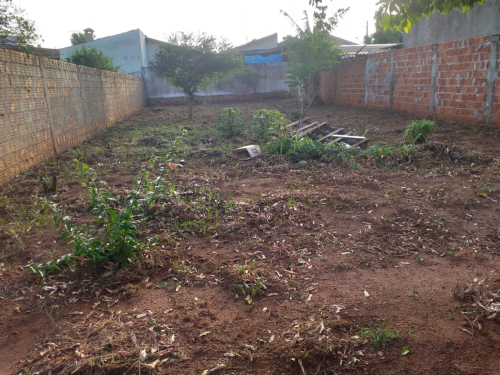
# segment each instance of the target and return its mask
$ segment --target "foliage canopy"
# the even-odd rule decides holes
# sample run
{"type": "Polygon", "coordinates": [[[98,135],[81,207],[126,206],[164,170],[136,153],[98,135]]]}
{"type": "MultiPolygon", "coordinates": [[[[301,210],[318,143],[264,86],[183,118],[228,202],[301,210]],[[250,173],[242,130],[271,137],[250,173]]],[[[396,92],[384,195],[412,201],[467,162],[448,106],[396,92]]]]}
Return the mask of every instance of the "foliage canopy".
{"type": "Polygon", "coordinates": [[[196,93],[200,90],[206,90],[211,83],[216,83],[231,74],[231,72],[241,67],[242,60],[237,51],[232,49],[229,43],[224,38],[218,41],[215,37],[202,33],[197,34],[182,32],[177,32],[168,37],[168,44],[157,49],[150,64],[156,74],[166,77],[171,85],[181,89],[188,98],[189,108],[189,119],[192,119],[192,106],[196,93]]]}
{"type": "Polygon", "coordinates": [[[73,46],[81,44],[86,43],[86,41],[84,33],[79,32],[77,33],[72,33],[70,40],[70,41],[73,46]]]}
{"type": "Polygon", "coordinates": [[[423,16],[427,18],[436,11],[440,13],[447,13],[453,10],[458,9],[465,13],[476,4],[483,4],[484,0],[380,0],[377,4],[379,7],[377,14],[384,29],[401,30],[408,32],[412,25],[418,23],[423,16]]]}
{"type": "Polygon", "coordinates": [[[81,65],[98,69],[116,72],[118,71],[120,67],[113,64],[113,59],[94,47],[91,48],[83,47],[74,52],[65,59],[65,61],[79,65],[81,65]]]}
{"type": "Polygon", "coordinates": [[[0,0],[0,44],[9,43],[13,43],[20,46],[25,46],[36,43],[40,39],[40,35],[37,33],[35,25],[33,21],[24,18],[24,11],[14,5],[12,0],[0,0]]]}

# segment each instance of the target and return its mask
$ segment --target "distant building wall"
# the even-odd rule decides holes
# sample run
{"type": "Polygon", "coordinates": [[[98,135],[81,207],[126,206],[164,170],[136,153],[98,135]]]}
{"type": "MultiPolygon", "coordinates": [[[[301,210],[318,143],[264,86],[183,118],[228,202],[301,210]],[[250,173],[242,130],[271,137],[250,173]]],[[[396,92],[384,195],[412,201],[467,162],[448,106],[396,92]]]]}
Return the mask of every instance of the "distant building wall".
{"type": "Polygon", "coordinates": [[[142,67],[147,65],[147,58],[145,49],[146,43],[146,36],[138,29],[123,33],[98,39],[84,44],[63,48],[60,50],[61,56],[61,60],[65,60],[70,55],[82,47],[90,48],[94,47],[104,53],[108,56],[113,58],[113,64],[120,67],[119,72],[140,77],[141,73],[142,67]]]}
{"type": "MultiPolygon", "coordinates": [[[[273,96],[273,94],[286,94],[288,91],[287,78],[285,72],[288,67],[288,63],[283,62],[279,63],[273,63],[251,64],[250,67],[255,69],[260,75],[266,77],[260,79],[257,88],[257,94],[263,94],[266,96],[273,96]]],[[[161,104],[175,103],[185,100],[182,90],[172,87],[164,77],[156,76],[150,68],[145,68],[143,72],[147,93],[148,103],[161,104]]],[[[232,85],[228,84],[216,85],[210,87],[207,92],[199,92],[197,96],[206,97],[212,97],[215,101],[219,97],[225,100],[234,100],[239,96],[247,98],[253,94],[252,89],[235,81],[232,85]]]]}
{"type": "Polygon", "coordinates": [[[447,14],[443,14],[435,13],[430,15],[429,20],[424,17],[416,24],[412,26],[408,34],[404,34],[403,39],[403,48],[438,43],[442,43],[450,41],[500,34],[500,0],[487,0],[481,5],[476,4],[469,12],[463,14],[460,10],[455,10],[447,14]]]}
{"type": "Polygon", "coordinates": [[[21,171],[30,167],[57,153],[64,151],[79,144],[104,129],[140,110],[145,104],[146,99],[143,81],[137,77],[85,67],[17,52],[0,49],[0,184],[15,176],[21,171]]]}
{"type": "Polygon", "coordinates": [[[349,106],[391,110],[459,122],[493,124],[500,125],[500,59],[499,36],[495,35],[429,45],[393,50],[346,60],[334,65],[333,69],[322,73],[321,96],[325,102],[349,106]]]}

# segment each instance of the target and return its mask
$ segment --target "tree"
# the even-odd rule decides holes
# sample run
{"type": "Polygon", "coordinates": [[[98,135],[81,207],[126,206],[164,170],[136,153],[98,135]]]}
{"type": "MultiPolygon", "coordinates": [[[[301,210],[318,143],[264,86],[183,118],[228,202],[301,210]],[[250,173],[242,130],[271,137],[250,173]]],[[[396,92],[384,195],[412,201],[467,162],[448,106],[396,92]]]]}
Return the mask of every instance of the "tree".
{"type": "Polygon", "coordinates": [[[73,46],[81,44],[86,43],[86,41],[84,33],[79,32],[77,33],[72,33],[70,40],[73,46]]]}
{"type": "Polygon", "coordinates": [[[285,39],[289,58],[289,66],[286,73],[289,80],[288,85],[292,92],[298,92],[301,109],[301,113],[300,122],[304,118],[305,114],[312,104],[315,99],[319,96],[320,76],[319,72],[324,69],[329,69],[335,63],[342,52],[338,46],[334,45],[329,34],[330,31],[347,10],[338,10],[326,23],[326,7],[317,7],[317,11],[313,14],[314,25],[311,29],[308,17],[306,10],[304,12],[304,28],[302,28],[285,12],[281,11],[292,23],[295,27],[298,35],[294,37],[289,37],[285,39]]]}
{"type": "Polygon", "coordinates": [[[427,18],[436,11],[440,13],[447,13],[455,9],[458,9],[465,13],[476,4],[483,4],[484,0],[381,0],[376,4],[380,6],[377,12],[378,16],[384,29],[401,30],[408,32],[412,25],[418,23],[423,16],[427,18]]]}
{"type": "Polygon", "coordinates": [[[90,48],[82,47],[71,54],[64,60],[74,64],[81,65],[98,69],[116,72],[118,71],[120,67],[113,64],[113,59],[94,47],[90,48]]]}
{"type": "Polygon", "coordinates": [[[257,94],[257,89],[260,79],[264,79],[268,77],[260,74],[259,72],[248,65],[242,65],[239,69],[233,70],[231,74],[221,81],[219,83],[228,84],[232,88],[236,95],[239,95],[238,91],[234,82],[238,82],[246,86],[251,89],[253,94],[257,94]]]}
{"type": "Polygon", "coordinates": [[[375,17],[375,24],[376,30],[373,34],[369,35],[365,35],[364,40],[364,44],[379,44],[398,43],[402,43],[403,39],[403,31],[399,30],[385,30],[381,23],[381,13],[376,13],[375,17]]]}
{"type": "Polygon", "coordinates": [[[202,33],[197,34],[181,32],[177,32],[168,37],[168,44],[157,49],[150,64],[156,74],[166,77],[171,85],[181,89],[188,98],[189,120],[193,119],[192,108],[196,93],[201,89],[206,90],[211,83],[216,83],[242,66],[242,60],[237,51],[232,49],[225,39],[218,41],[215,37],[202,33]]]}
{"type": "Polygon", "coordinates": [[[12,0],[0,0],[0,44],[4,44],[7,43],[22,46],[32,45],[40,39],[40,35],[37,33],[35,25],[33,21],[24,18],[24,11],[13,4],[12,0]]]}

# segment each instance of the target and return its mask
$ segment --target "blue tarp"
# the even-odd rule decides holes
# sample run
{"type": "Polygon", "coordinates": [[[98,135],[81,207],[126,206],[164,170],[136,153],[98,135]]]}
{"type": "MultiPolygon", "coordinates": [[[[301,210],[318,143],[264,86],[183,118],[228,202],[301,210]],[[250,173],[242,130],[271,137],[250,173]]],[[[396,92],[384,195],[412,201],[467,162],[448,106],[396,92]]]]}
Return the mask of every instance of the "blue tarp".
{"type": "Polygon", "coordinates": [[[263,63],[282,62],[283,55],[281,54],[273,54],[275,55],[270,55],[265,57],[260,55],[245,56],[246,63],[250,64],[253,63],[263,63]]]}

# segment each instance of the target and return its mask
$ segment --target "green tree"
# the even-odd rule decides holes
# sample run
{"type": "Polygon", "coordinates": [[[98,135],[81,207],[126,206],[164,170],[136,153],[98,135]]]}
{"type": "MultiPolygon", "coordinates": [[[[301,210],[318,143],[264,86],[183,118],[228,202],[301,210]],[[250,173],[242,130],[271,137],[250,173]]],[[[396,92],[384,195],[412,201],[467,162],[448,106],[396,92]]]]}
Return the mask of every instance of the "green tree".
{"type": "Polygon", "coordinates": [[[94,68],[104,70],[116,72],[118,71],[120,67],[113,64],[113,59],[94,47],[90,48],[82,47],[71,54],[64,60],[66,61],[75,64],[94,68]]]}
{"type": "Polygon", "coordinates": [[[33,21],[29,20],[24,17],[24,11],[14,5],[12,0],[0,0],[0,44],[9,43],[15,43],[16,45],[23,46],[32,45],[40,39],[40,35],[37,33],[35,25],[33,21]]]}
{"type": "Polygon", "coordinates": [[[326,23],[326,7],[317,7],[317,11],[313,15],[314,25],[311,29],[307,13],[308,12],[304,11],[304,28],[300,27],[286,12],[281,11],[292,23],[295,27],[297,32],[297,36],[285,38],[289,60],[289,66],[287,71],[288,83],[290,90],[298,93],[301,107],[301,115],[300,120],[302,120],[315,99],[319,96],[320,80],[320,76],[319,72],[324,69],[329,69],[338,59],[342,52],[338,46],[334,45],[329,34],[329,30],[334,26],[347,10],[339,10],[326,23]]]}
{"type": "Polygon", "coordinates": [[[77,45],[81,44],[86,43],[86,41],[84,33],[79,32],[77,33],[72,33],[70,40],[72,45],[77,45]]]}
{"type": "Polygon", "coordinates": [[[376,30],[373,34],[369,35],[365,35],[364,40],[364,44],[379,44],[398,43],[402,43],[403,39],[403,31],[399,30],[385,30],[381,23],[381,19],[382,13],[377,12],[374,18],[375,20],[375,24],[376,30]]]}
{"type": "Polygon", "coordinates": [[[401,30],[408,32],[412,25],[418,23],[423,16],[427,18],[436,11],[444,14],[456,9],[460,10],[465,13],[476,4],[483,4],[484,0],[381,0],[376,4],[380,6],[377,12],[384,29],[401,30]]]}
{"type": "Polygon", "coordinates": [[[168,44],[157,49],[150,64],[156,74],[166,77],[171,85],[181,89],[188,98],[189,120],[193,118],[192,108],[196,93],[200,90],[207,90],[210,84],[219,82],[236,70],[242,66],[242,60],[237,51],[232,49],[225,39],[217,41],[215,37],[202,33],[197,34],[181,32],[177,32],[167,37],[168,44]]]}
{"type": "Polygon", "coordinates": [[[266,76],[260,74],[253,68],[248,65],[242,65],[239,69],[233,70],[231,74],[219,82],[223,84],[228,84],[232,88],[236,95],[239,95],[237,88],[235,83],[238,82],[246,86],[251,89],[253,94],[256,94],[259,81],[262,79],[266,78],[266,76]]]}

